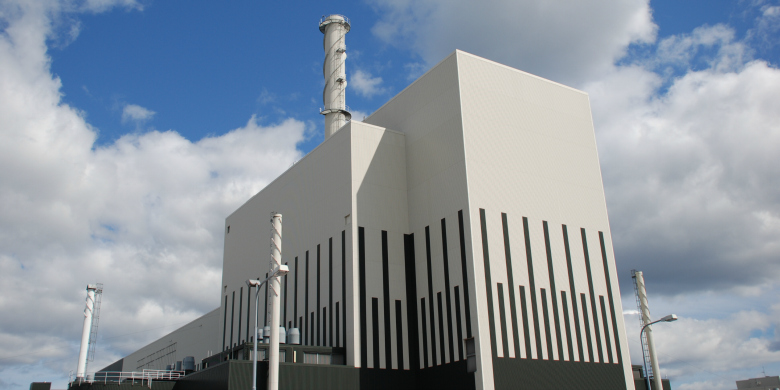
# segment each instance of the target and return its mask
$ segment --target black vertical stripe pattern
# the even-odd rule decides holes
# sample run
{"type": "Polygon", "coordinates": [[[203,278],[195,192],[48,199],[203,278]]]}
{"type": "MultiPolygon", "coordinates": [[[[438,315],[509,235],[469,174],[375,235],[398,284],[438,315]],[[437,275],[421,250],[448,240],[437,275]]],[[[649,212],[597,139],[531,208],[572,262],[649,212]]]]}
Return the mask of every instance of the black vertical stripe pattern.
{"type": "Polygon", "coordinates": [[[540,291],[540,298],[542,302],[543,313],[543,317],[545,329],[547,349],[547,356],[548,360],[554,360],[553,350],[551,336],[551,330],[550,326],[548,308],[548,304],[546,295],[546,291],[543,287],[540,291]]]}
{"type": "MultiPolygon", "coordinates": [[[[468,280],[467,263],[465,243],[465,238],[463,214],[463,210],[458,210],[460,249],[461,257],[462,281],[464,296],[464,304],[466,324],[466,337],[468,338],[472,337],[472,332],[470,310],[469,287],[468,280]]],[[[462,339],[458,342],[462,345],[462,339]]]]}
{"type": "Polygon", "coordinates": [[[609,363],[614,363],[612,352],[611,342],[609,332],[606,310],[604,296],[599,296],[601,310],[602,316],[602,321],[604,328],[605,338],[609,363]]]}
{"type": "MultiPolygon", "coordinates": [[[[578,355],[577,359],[580,361],[584,361],[583,343],[581,332],[577,299],[577,295],[573,276],[571,255],[568,237],[567,226],[564,224],[562,228],[567,266],[571,298],[572,308],[574,319],[575,335],[576,335],[578,355]]],[[[574,357],[570,356],[570,361],[575,361],[574,357]]]]}
{"type": "MultiPolygon", "coordinates": [[[[526,296],[525,291],[525,287],[521,285],[519,289],[521,304],[521,309],[525,341],[525,350],[527,359],[532,359],[532,355],[530,339],[530,333],[528,317],[528,309],[526,296]]],[[[516,356],[520,356],[519,352],[516,352],[516,356]]]]}
{"type": "Polygon", "coordinates": [[[437,292],[437,299],[439,326],[439,330],[440,344],[439,342],[440,350],[440,360],[441,364],[445,364],[445,351],[443,318],[442,301],[442,296],[441,292],[437,292]]]}
{"type": "Polygon", "coordinates": [[[333,333],[333,241],[332,236],[329,240],[329,260],[328,264],[329,269],[328,296],[328,340],[326,344],[328,346],[334,346],[333,333]]]}
{"type": "MultiPolygon", "coordinates": [[[[310,316],[310,320],[311,328],[310,326],[311,332],[310,339],[312,344],[314,344],[315,336],[314,332],[317,327],[316,325],[315,327],[315,312],[311,310],[310,316]]],[[[319,314],[317,314],[317,317],[319,317],[319,314]]]]}
{"type": "Polygon", "coordinates": [[[310,336],[309,307],[309,280],[310,282],[309,273],[309,251],[305,251],[305,258],[304,287],[304,311],[303,315],[304,319],[303,328],[301,332],[304,336],[304,345],[309,345],[313,344],[313,340],[310,341],[309,334],[310,336]]]}
{"type": "Polygon", "coordinates": [[[229,347],[233,347],[233,339],[234,319],[235,299],[235,291],[232,292],[231,311],[231,329],[230,336],[229,347]]]}
{"type": "Polygon", "coordinates": [[[250,341],[250,329],[251,307],[251,287],[247,287],[247,312],[246,329],[247,341],[250,341]]]}
{"type": "MultiPolygon", "coordinates": [[[[397,369],[402,370],[404,369],[403,346],[404,346],[403,339],[403,329],[402,308],[402,304],[401,300],[395,300],[395,317],[396,341],[397,363],[397,369]]],[[[387,367],[390,368],[390,364],[388,362],[387,367]]]]}
{"type": "Polygon", "coordinates": [[[299,316],[298,315],[298,290],[299,286],[298,271],[298,257],[296,256],[294,260],[294,281],[295,283],[293,304],[294,308],[293,313],[293,317],[294,327],[298,328],[301,324],[298,321],[299,316]]]}
{"type": "Polygon", "coordinates": [[[336,317],[335,322],[336,342],[335,346],[340,346],[340,315],[340,309],[338,300],[335,304],[336,317]]]}
{"type": "Polygon", "coordinates": [[[530,242],[530,236],[527,217],[523,217],[524,240],[525,240],[527,264],[529,279],[529,289],[532,311],[535,336],[536,345],[537,359],[542,360],[542,353],[541,332],[538,311],[538,306],[536,296],[536,291],[530,242]]]}
{"type": "Polygon", "coordinates": [[[552,302],[552,307],[554,326],[556,334],[556,339],[558,355],[558,360],[563,360],[563,349],[560,324],[557,297],[557,291],[555,283],[554,271],[548,226],[547,221],[543,221],[543,227],[545,239],[546,252],[548,265],[548,270],[550,285],[550,294],[552,302]]]}
{"type": "Polygon", "coordinates": [[[497,292],[499,311],[500,323],[500,327],[502,339],[502,344],[503,350],[502,354],[504,358],[509,358],[509,349],[507,328],[506,319],[505,303],[504,302],[503,283],[497,283],[497,292]]]}
{"type": "Polygon", "coordinates": [[[497,349],[495,329],[494,318],[494,314],[492,286],[492,279],[490,267],[486,222],[485,211],[484,209],[480,209],[480,217],[482,241],[482,246],[484,263],[486,290],[488,309],[488,320],[492,354],[493,359],[497,357],[497,349]]]}
{"type": "Polygon", "coordinates": [[[427,225],[425,229],[426,253],[427,265],[428,289],[431,332],[430,338],[431,342],[432,362],[432,366],[437,365],[436,340],[436,336],[434,316],[435,316],[434,307],[434,297],[433,292],[431,252],[429,228],[427,225]]]}
{"type": "Polygon", "coordinates": [[[309,336],[310,331],[309,322],[309,304],[308,306],[309,298],[309,251],[305,251],[305,261],[304,298],[304,313],[303,317],[305,318],[304,327],[303,331],[300,333],[304,334],[304,345],[311,345],[310,342],[313,344],[313,340],[310,341],[309,336]]]}
{"type": "Polygon", "coordinates": [[[387,231],[381,231],[382,257],[383,294],[384,321],[385,360],[387,368],[391,368],[392,364],[392,359],[391,320],[390,315],[391,309],[390,305],[389,264],[388,246],[387,231]]]}
{"type": "MultiPolygon", "coordinates": [[[[441,219],[443,258],[444,275],[445,285],[445,295],[448,333],[447,333],[449,352],[449,362],[455,362],[454,355],[453,333],[452,320],[452,309],[450,287],[450,281],[448,257],[446,227],[446,223],[444,218],[441,219]]],[[[442,361],[444,360],[442,356],[442,361]]]]}
{"type": "Polygon", "coordinates": [[[379,330],[379,317],[378,298],[374,297],[372,299],[372,322],[373,330],[372,334],[373,342],[373,368],[380,368],[380,353],[379,330]]]}
{"type": "Polygon", "coordinates": [[[316,337],[316,345],[321,346],[320,316],[321,304],[321,259],[320,244],[317,244],[316,251],[317,251],[316,270],[316,307],[314,311],[316,312],[316,325],[312,326],[313,330],[315,331],[316,337]]]}
{"type": "Polygon", "coordinates": [[[568,355],[569,361],[574,361],[574,356],[572,340],[570,321],[569,313],[568,308],[568,303],[565,291],[561,291],[561,300],[563,308],[564,314],[564,320],[566,336],[567,337],[568,355]]]}
{"type": "Polygon", "coordinates": [[[405,276],[407,312],[407,324],[409,344],[409,359],[410,369],[415,370],[420,369],[419,356],[418,312],[417,307],[417,286],[414,243],[414,234],[404,235],[405,265],[405,276]]]}
{"type": "MultiPolygon", "coordinates": [[[[238,331],[237,340],[240,344],[241,340],[241,331],[243,302],[243,287],[240,287],[239,296],[239,308],[238,327],[238,331]]],[[[250,317],[248,313],[247,318],[250,317]]],[[[247,335],[248,337],[248,332],[247,335]]]]}
{"type": "Polygon", "coordinates": [[[588,362],[594,362],[593,348],[591,335],[589,318],[587,306],[587,301],[585,293],[581,293],[581,301],[583,313],[583,321],[585,325],[585,330],[587,343],[588,353],[588,362]]]}
{"type": "Polygon", "coordinates": [[[228,301],[228,297],[226,294],[225,296],[224,310],[223,325],[223,344],[222,348],[223,352],[226,348],[225,349],[226,339],[226,332],[227,328],[226,325],[227,305],[228,301]]]}
{"type": "Polygon", "coordinates": [[[341,274],[342,292],[342,311],[341,315],[342,323],[342,339],[343,347],[347,347],[347,327],[348,329],[346,318],[347,307],[346,302],[346,254],[345,250],[346,232],[347,231],[343,230],[341,240],[341,253],[342,255],[341,260],[342,270],[341,274]]]}
{"type": "Polygon", "coordinates": [[[358,227],[358,245],[359,277],[360,299],[360,325],[361,355],[361,367],[366,368],[368,367],[367,345],[367,324],[366,279],[365,236],[364,227],[358,227]]]}
{"type": "Polygon", "coordinates": [[[514,348],[516,357],[520,357],[520,341],[517,314],[517,310],[514,291],[515,287],[513,275],[513,270],[510,245],[508,227],[507,213],[502,213],[502,221],[504,241],[505,256],[508,281],[509,300],[511,321],[513,332],[513,336],[514,348]]]}
{"type": "Polygon", "coordinates": [[[594,330],[595,335],[599,362],[604,362],[603,357],[603,353],[601,339],[601,334],[599,324],[598,312],[596,304],[596,300],[592,278],[592,274],[586,237],[586,233],[584,228],[581,228],[581,232],[587,277],[589,288],[591,307],[591,312],[593,320],[594,330]]]}
{"type": "MultiPolygon", "coordinates": [[[[287,323],[287,316],[288,308],[287,310],[288,292],[288,274],[284,274],[284,303],[282,307],[283,307],[283,316],[282,323],[283,325],[287,323]]],[[[288,265],[287,261],[284,265],[288,265]]],[[[248,312],[249,314],[249,309],[248,312]]],[[[248,335],[248,330],[247,333],[248,335]]]]}
{"type": "MultiPolygon", "coordinates": [[[[269,283],[265,283],[264,307],[264,318],[263,322],[264,326],[268,324],[267,318],[268,310],[268,289],[269,283]]],[[[265,274],[265,279],[269,278],[268,277],[268,273],[265,274]]]]}
{"type": "Polygon", "coordinates": [[[421,297],[421,307],[422,327],[422,331],[423,335],[422,339],[423,343],[423,359],[424,367],[427,368],[428,366],[428,348],[427,327],[425,297],[421,297]]]}
{"type": "Polygon", "coordinates": [[[327,307],[322,307],[321,312],[322,310],[322,320],[321,318],[322,326],[322,333],[323,345],[327,346],[327,341],[326,334],[327,336],[327,331],[329,327],[327,323],[327,316],[328,312],[327,307]]]}
{"type": "Polygon", "coordinates": [[[463,345],[463,341],[462,326],[460,304],[460,297],[459,286],[456,285],[454,288],[456,315],[456,324],[457,334],[458,350],[458,354],[459,360],[464,360],[463,345]]]}
{"type": "Polygon", "coordinates": [[[608,262],[606,252],[604,236],[603,232],[599,232],[600,244],[607,289],[607,295],[610,309],[612,326],[615,345],[617,356],[617,362],[622,365],[622,354],[619,340],[615,309],[608,262]]]}

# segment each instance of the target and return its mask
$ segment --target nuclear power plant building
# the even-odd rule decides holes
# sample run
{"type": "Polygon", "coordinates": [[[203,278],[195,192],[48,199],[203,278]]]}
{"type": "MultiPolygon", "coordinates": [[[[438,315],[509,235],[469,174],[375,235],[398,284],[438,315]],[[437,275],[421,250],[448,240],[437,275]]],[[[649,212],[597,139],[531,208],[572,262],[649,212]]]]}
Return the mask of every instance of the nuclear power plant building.
{"type": "MultiPolygon", "coordinates": [[[[414,388],[513,389],[634,389],[607,212],[588,94],[461,51],[455,51],[367,118],[349,121],[227,218],[220,308],[114,364],[124,372],[145,368],[165,369],[165,350],[179,357],[193,355],[200,373],[246,357],[254,339],[255,291],[246,284],[247,279],[264,279],[269,271],[272,211],[283,215],[282,261],[291,271],[280,279],[281,326],[300,331],[300,345],[283,344],[282,369],[300,376],[318,375],[304,367],[341,368],[336,375],[356,377],[358,388],[389,388],[395,385],[414,388]]],[[[265,297],[275,292],[263,290],[258,301],[260,327],[270,321],[265,297]]],[[[279,386],[286,388],[284,372],[279,386]]]]}

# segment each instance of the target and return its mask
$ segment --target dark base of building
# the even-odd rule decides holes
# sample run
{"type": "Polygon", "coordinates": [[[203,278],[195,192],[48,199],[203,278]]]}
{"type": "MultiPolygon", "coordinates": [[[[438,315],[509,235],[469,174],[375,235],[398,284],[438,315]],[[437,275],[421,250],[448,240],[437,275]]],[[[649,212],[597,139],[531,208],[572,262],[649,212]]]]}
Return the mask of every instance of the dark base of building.
{"type": "MultiPolygon", "coordinates": [[[[279,363],[279,390],[333,389],[353,390],[364,389],[378,390],[387,389],[426,389],[475,390],[475,374],[467,372],[465,360],[419,370],[396,370],[357,368],[339,365],[304,364],[300,363],[279,363]]],[[[616,364],[497,358],[493,360],[495,389],[516,389],[555,390],[573,388],[584,390],[626,390],[622,365],[616,364]]],[[[207,368],[190,374],[175,381],[153,381],[151,388],[161,390],[243,390],[251,388],[252,372],[252,362],[245,360],[229,360],[211,365],[207,368]]],[[[95,390],[122,390],[139,388],[139,383],[96,383],[73,385],[70,389],[95,390]]],[[[268,374],[268,361],[262,361],[258,363],[256,386],[258,390],[266,389],[268,374]]],[[[646,390],[642,377],[635,379],[637,390],[646,390]]],[[[664,390],[669,390],[669,381],[664,380],[664,390]]]]}
{"type": "Polygon", "coordinates": [[[560,361],[507,358],[494,358],[493,362],[495,389],[523,389],[546,390],[574,389],[583,390],[626,390],[626,383],[622,365],[618,364],[560,361]]]}
{"type": "MultiPolygon", "coordinates": [[[[335,389],[354,390],[363,389],[381,390],[386,389],[430,389],[471,390],[475,389],[475,378],[473,373],[467,373],[465,360],[421,370],[398,370],[370,369],[333,365],[317,365],[281,363],[279,370],[279,390],[335,389]]],[[[191,374],[177,381],[173,390],[234,390],[251,388],[252,368],[252,361],[231,360],[191,374]]],[[[262,390],[266,388],[268,369],[268,362],[258,362],[257,389],[262,390]]]]}

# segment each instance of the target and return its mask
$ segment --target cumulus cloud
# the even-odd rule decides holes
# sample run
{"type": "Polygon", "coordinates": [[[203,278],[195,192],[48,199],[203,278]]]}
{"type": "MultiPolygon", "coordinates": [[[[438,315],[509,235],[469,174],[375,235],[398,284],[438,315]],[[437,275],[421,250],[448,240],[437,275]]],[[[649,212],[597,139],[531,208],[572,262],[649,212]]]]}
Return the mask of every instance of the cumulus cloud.
{"type": "MultiPolygon", "coordinates": [[[[767,363],[780,361],[780,352],[772,348],[773,340],[761,336],[779,326],[778,306],[774,305],[768,312],[745,310],[738,311],[722,318],[696,319],[681,316],[675,323],[654,325],[652,329],[663,378],[693,377],[697,379],[684,384],[679,388],[697,389],[709,384],[709,389],[733,389],[735,380],[751,378],[750,369],[767,363]]],[[[631,349],[632,361],[642,362],[641,349],[639,342],[638,314],[625,316],[631,349]]]]}
{"type": "Polygon", "coordinates": [[[776,32],[780,31],[780,5],[777,1],[765,0],[754,0],[753,5],[758,9],[759,15],[756,19],[754,26],[748,33],[748,37],[757,43],[761,48],[770,48],[780,43],[776,32]]]}
{"type": "Polygon", "coordinates": [[[431,67],[457,48],[478,55],[560,82],[577,85],[596,76],[610,72],[614,62],[622,57],[631,43],[649,43],[654,40],[657,28],[653,20],[648,0],[603,0],[583,2],[567,0],[536,2],[501,0],[478,2],[463,0],[430,0],[410,1],[372,0],[373,5],[383,16],[372,28],[372,33],[389,44],[410,48],[431,67]]]}
{"type": "Polygon", "coordinates": [[[780,274],[780,224],[779,191],[771,184],[780,180],[780,175],[774,167],[780,140],[780,71],[759,60],[733,66],[729,50],[724,50],[707,69],[689,72],[670,81],[664,93],[658,91],[666,82],[663,77],[642,67],[632,66],[617,69],[610,77],[587,85],[592,101],[616,252],[622,273],[632,268],[643,268],[660,281],[659,293],[674,294],[690,291],[745,287],[775,282],[780,274]]]}
{"type": "MultiPolygon", "coordinates": [[[[6,3],[0,15],[4,33],[0,37],[0,262],[0,372],[6,379],[20,373],[13,368],[26,363],[61,375],[75,368],[86,283],[102,282],[105,286],[97,359],[90,367],[101,367],[218,305],[219,288],[224,217],[302,156],[295,146],[304,139],[305,124],[292,119],[265,125],[252,115],[245,125],[218,136],[207,137],[194,142],[171,130],[124,135],[112,144],[96,146],[96,131],[85,119],[85,114],[61,101],[61,81],[50,73],[46,42],[52,31],[47,6],[31,1],[22,5],[6,3]]],[[[136,105],[126,105],[122,113],[129,121],[149,120],[154,112],[136,105]]],[[[99,1],[83,3],[97,12],[114,3],[99,1]]]]}
{"type": "Polygon", "coordinates": [[[374,77],[368,72],[359,69],[352,73],[349,82],[349,86],[356,90],[358,94],[368,98],[385,92],[387,90],[382,85],[383,81],[381,77],[374,77]]]}
{"type": "MultiPolygon", "coordinates": [[[[625,309],[633,302],[628,269],[643,269],[651,295],[666,301],[662,314],[676,312],[682,320],[655,330],[665,374],[686,380],[679,388],[732,388],[733,381],[696,376],[691,364],[719,371],[778,361],[778,309],[762,302],[746,310],[744,300],[725,309],[706,296],[695,304],[721,308],[717,316],[700,309],[694,316],[674,309],[678,296],[695,293],[745,297],[776,297],[780,272],[780,195],[776,153],[780,146],[780,72],[774,65],[753,58],[749,43],[772,34],[778,11],[766,2],[756,1],[762,11],[752,35],[742,40],[726,25],[706,26],[656,42],[651,10],[646,0],[602,0],[591,2],[466,2],[374,0],[373,5],[383,15],[372,32],[388,43],[409,47],[420,59],[405,66],[409,73],[419,73],[458,48],[585,90],[590,94],[625,309]],[[631,43],[650,48],[642,57],[624,58],[631,43]]],[[[69,12],[56,2],[10,1],[0,3],[0,191],[0,359],[1,387],[25,382],[8,378],[12,368],[22,364],[59,374],[74,369],[85,283],[105,283],[99,360],[92,365],[99,368],[218,305],[216,293],[207,286],[219,286],[224,217],[301,156],[295,146],[309,134],[305,124],[291,119],[268,125],[253,117],[236,130],[193,142],[170,130],[125,135],[112,144],[95,146],[96,132],[78,109],[62,104],[60,80],[50,73],[46,42],[53,42],[54,16],[76,11],[99,12],[115,6],[140,10],[137,1],[85,1],[69,12]]],[[[355,72],[349,85],[368,98],[383,92],[381,77],[355,72]]],[[[637,363],[638,337],[630,328],[637,322],[629,309],[626,313],[632,356],[637,363]]],[[[154,112],[138,106],[126,121],[149,119],[154,112]]],[[[71,40],[78,35],[78,25],[62,31],[71,40]]]]}
{"type": "Polygon", "coordinates": [[[353,120],[362,122],[364,118],[369,117],[370,113],[362,111],[357,110],[353,110],[352,112],[351,110],[352,120],[353,120]]]}
{"type": "MultiPolygon", "coordinates": [[[[662,373],[686,389],[732,389],[735,380],[756,377],[761,365],[780,363],[774,331],[778,324],[777,307],[770,307],[777,295],[780,272],[780,193],[774,184],[780,179],[776,164],[776,150],[780,149],[780,70],[762,60],[751,59],[751,48],[726,25],[707,26],[661,40],[649,55],[616,67],[610,75],[586,83],[582,88],[590,94],[619,275],[626,309],[633,300],[628,270],[643,269],[652,296],[663,305],[659,315],[676,312],[682,320],[667,326],[656,326],[656,342],[661,352],[662,373]]],[[[642,362],[636,318],[626,319],[633,363],[642,362]]]]}
{"type": "Polygon", "coordinates": [[[157,113],[141,106],[133,104],[126,104],[123,109],[122,114],[122,123],[133,122],[139,124],[143,123],[149,120],[157,113]]]}

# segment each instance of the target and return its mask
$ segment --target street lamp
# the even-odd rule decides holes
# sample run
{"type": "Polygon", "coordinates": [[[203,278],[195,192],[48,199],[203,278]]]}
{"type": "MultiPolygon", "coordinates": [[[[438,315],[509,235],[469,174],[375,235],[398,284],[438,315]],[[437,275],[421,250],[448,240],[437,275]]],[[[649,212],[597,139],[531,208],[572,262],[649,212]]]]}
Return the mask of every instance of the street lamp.
{"type": "MultiPolygon", "coordinates": [[[[641,343],[643,333],[647,327],[653,324],[660,322],[672,322],[677,320],[679,318],[674,314],[670,314],[658,320],[645,324],[642,328],[640,332],[640,343],[642,344],[643,352],[643,362],[645,369],[645,381],[647,390],[651,390],[649,378],[647,371],[647,363],[645,358],[644,343],[641,343]]],[[[662,383],[660,376],[660,373],[655,370],[656,366],[653,371],[656,388],[656,390],[663,390],[662,383]]]]}
{"type": "MultiPolygon", "coordinates": [[[[286,265],[279,265],[277,269],[269,277],[264,280],[247,280],[246,283],[249,287],[256,287],[255,306],[255,325],[254,336],[253,359],[253,371],[252,390],[256,390],[257,368],[258,323],[259,293],[263,284],[274,278],[282,276],[289,272],[289,267],[286,265]]],[[[279,331],[278,326],[277,329],[271,329],[271,332],[276,331],[277,335],[279,331]]],[[[276,347],[278,350],[278,342],[276,347]]]]}

